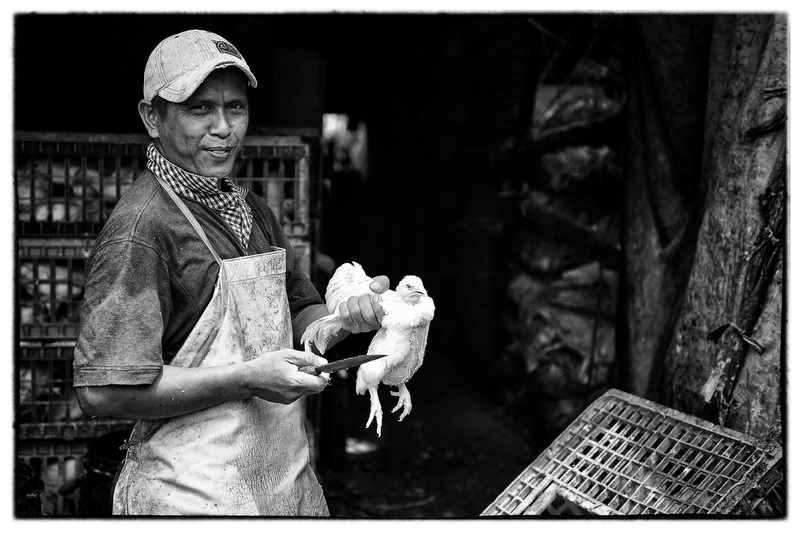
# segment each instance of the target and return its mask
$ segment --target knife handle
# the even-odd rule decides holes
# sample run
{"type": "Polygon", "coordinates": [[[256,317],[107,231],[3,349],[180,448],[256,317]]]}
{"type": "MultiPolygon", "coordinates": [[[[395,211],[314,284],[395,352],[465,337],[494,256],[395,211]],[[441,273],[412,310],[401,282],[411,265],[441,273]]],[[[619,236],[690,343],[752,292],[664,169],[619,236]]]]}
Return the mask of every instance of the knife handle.
{"type": "Polygon", "coordinates": [[[299,367],[299,371],[307,373],[313,375],[320,375],[320,371],[317,368],[319,367],[311,366],[306,366],[302,367],[299,367]]]}

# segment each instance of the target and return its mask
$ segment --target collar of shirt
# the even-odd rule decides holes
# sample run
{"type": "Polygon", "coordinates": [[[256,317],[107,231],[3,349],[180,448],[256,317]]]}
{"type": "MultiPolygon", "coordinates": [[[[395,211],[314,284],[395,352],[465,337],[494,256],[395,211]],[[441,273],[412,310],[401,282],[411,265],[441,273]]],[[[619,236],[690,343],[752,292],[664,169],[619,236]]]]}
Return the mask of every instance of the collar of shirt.
{"type": "Polygon", "coordinates": [[[247,249],[253,218],[251,208],[244,199],[249,190],[237,185],[227,176],[220,180],[220,187],[225,190],[217,189],[217,179],[194,174],[186,171],[175,165],[162,156],[152,142],[147,149],[147,168],[157,176],[161,178],[179,194],[194,200],[217,212],[236,234],[245,250],[247,249]]]}

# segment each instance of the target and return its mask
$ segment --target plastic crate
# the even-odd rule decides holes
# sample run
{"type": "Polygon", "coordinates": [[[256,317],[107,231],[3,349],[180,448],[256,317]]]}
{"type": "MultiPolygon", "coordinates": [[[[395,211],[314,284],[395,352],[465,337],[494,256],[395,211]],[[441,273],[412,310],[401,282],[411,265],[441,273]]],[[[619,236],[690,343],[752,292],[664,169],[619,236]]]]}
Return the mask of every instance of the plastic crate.
{"type": "MultiPolygon", "coordinates": [[[[146,135],[65,133],[55,132],[16,132],[14,142],[18,248],[17,269],[20,338],[16,358],[19,377],[16,429],[21,445],[18,455],[55,480],[53,473],[69,474],[90,440],[114,431],[130,430],[134,421],[83,417],[72,389],[72,361],[83,295],[85,265],[96,237],[121,196],[146,167],[146,149],[151,141],[146,135]]],[[[270,131],[268,135],[248,135],[231,176],[236,183],[265,198],[282,225],[306,274],[311,275],[312,254],[311,181],[318,171],[318,133],[270,131]]],[[[49,514],[75,514],[75,498],[53,494],[54,481],[50,483],[45,511],[49,514]]],[[[313,461],[319,439],[318,404],[309,404],[308,431],[313,461]]]]}
{"type": "Polygon", "coordinates": [[[18,362],[19,380],[17,414],[16,419],[18,436],[23,439],[60,438],[70,439],[95,437],[112,431],[126,429],[132,426],[133,420],[95,417],[90,419],[83,414],[72,386],[72,366],[75,340],[61,340],[47,342],[20,342],[18,362]]]}
{"type": "Polygon", "coordinates": [[[151,140],[145,135],[105,135],[58,133],[20,132],[15,135],[15,177],[20,235],[97,235],[122,194],[145,167],[147,146],[151,140]]]}
{"type": "Polygon", "coordinates": [[[53,338],[76,338],[85,281],[84,278],[86,263],[94,241],[89,240],[41,239],[28,239],[20,238],[18,250],[18,284],[20,336],[24,339],[53,338]]]}
{"type": "Polygon", "coordinates": [[[310,278],[311,276],[312,252],[312,248],[310,243],[303,239],[293,238],[288,239],[292,245],[293,249],[300,264],[300,266],[304,273],[310,278]]]}
{"type": "Polygon", "coordinates": [[[546,514],[579,515],[712,514],[717,515],[742,514],[783,515],[785,511],[783,491],[783,463],[781,447],[777,443],[755,440],[745,435],[620,391],[612,389],[590,405],[576,420],[483,511],[482,516],[505,515],[542,515],[546,514]]]}
{"type": "MultiPolygon", "coordinates": [[[[19,229],[19,234],[27,236],[66,236],[97,235],[123,193],[146,167],[146,149],[151,140],[144,135],[17,132],[15,136],[15,176],[19,229]]],[[[258,135],[246,137],[231,177],[238,184],[265,198],[290,237],[307,238],[311,230],[309,213],[312,146],[298,136],[258,135]]]]}
{"type": "Polygon", "coordinates": [[[44,515],[64,516],[77,515],[80,495],[79,490],[68,494],[60,494],[59,489],[67,482],[80,475],[82,470],[81,460],[87,449],[90,439],[77,439],[73,440],[55,439],[40,439],[36,440],[24,439],[19,441],[17,449],[17,458],[32,468],[35,476],[43,481],[44,489],[40,495],[42,503],[42,511],[44,515]]]}
{"type": "MultiPolygon", "coordinates": [[[[79,239],[23,239],[19,240],[18,269],[18,292],[20,337],[25,340],[60,339],[73,339],[77,337],[82,302],[84,293],[86,264],[95,240],[79,239]]],[[[305,274],[311,276],[311,245],[305,239],[294,237],[289,239],[305,274]]]]}
{"type": "Polygon", "coordinates": [[[232,174],[235,182],[265,199],[282,224],[285,233],[291,238],[307,238],[310,233],[310,194],[311,146],[294,136],[281,137],[271,136],[250,136],[245,139],[244,146],[240,153],[232,174]]]}
{"type": "MultiPolygon", "coordinates": [[[[21,437],[30,438],[91,436],[104,433],[129,422],[123,421],[84,418],[72,388],[72,363],[75,342],[78,336],[80,312],[83,296],[85,266],[94,241],[83,239],[39,238],[35,239],[20,239],[18,264],[19,276],[20,339],[18,361],[19,381],[18,420],[21,437]]],[[[310,275],[310,244],[293,237],[292,244],[306,273],[310,275]]]]}

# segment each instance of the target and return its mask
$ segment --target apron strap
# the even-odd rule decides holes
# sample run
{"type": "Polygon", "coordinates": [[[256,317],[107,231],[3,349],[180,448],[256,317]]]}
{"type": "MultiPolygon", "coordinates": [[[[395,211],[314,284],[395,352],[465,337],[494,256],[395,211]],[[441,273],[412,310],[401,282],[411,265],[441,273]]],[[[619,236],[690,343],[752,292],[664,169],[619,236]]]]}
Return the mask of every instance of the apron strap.
{"type": "Polygon", "coordinates": [[[199,223],[191,212],[175,191],[160,177],[154,173],[153,174],[159,183],[166,191],[194,228],[202,240],[208,248],[218,264],[222,265],[222,260],[213,247],[199,223]]]}

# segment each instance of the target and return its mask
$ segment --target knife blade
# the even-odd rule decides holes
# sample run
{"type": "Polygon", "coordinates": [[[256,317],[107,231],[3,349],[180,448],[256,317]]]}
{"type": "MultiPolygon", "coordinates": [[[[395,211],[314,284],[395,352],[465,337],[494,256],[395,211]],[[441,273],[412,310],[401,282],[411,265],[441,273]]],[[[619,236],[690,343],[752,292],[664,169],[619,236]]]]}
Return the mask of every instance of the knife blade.
{"type": "Polygon", "coordinates": [[[347,358],[336,361],[315,367],[304,367],[302,370],[319,375],[321,373],[330,373],[345,369],[351,368],[372,361],[385,357],[389,354],[367,354],[347,358]]]}

